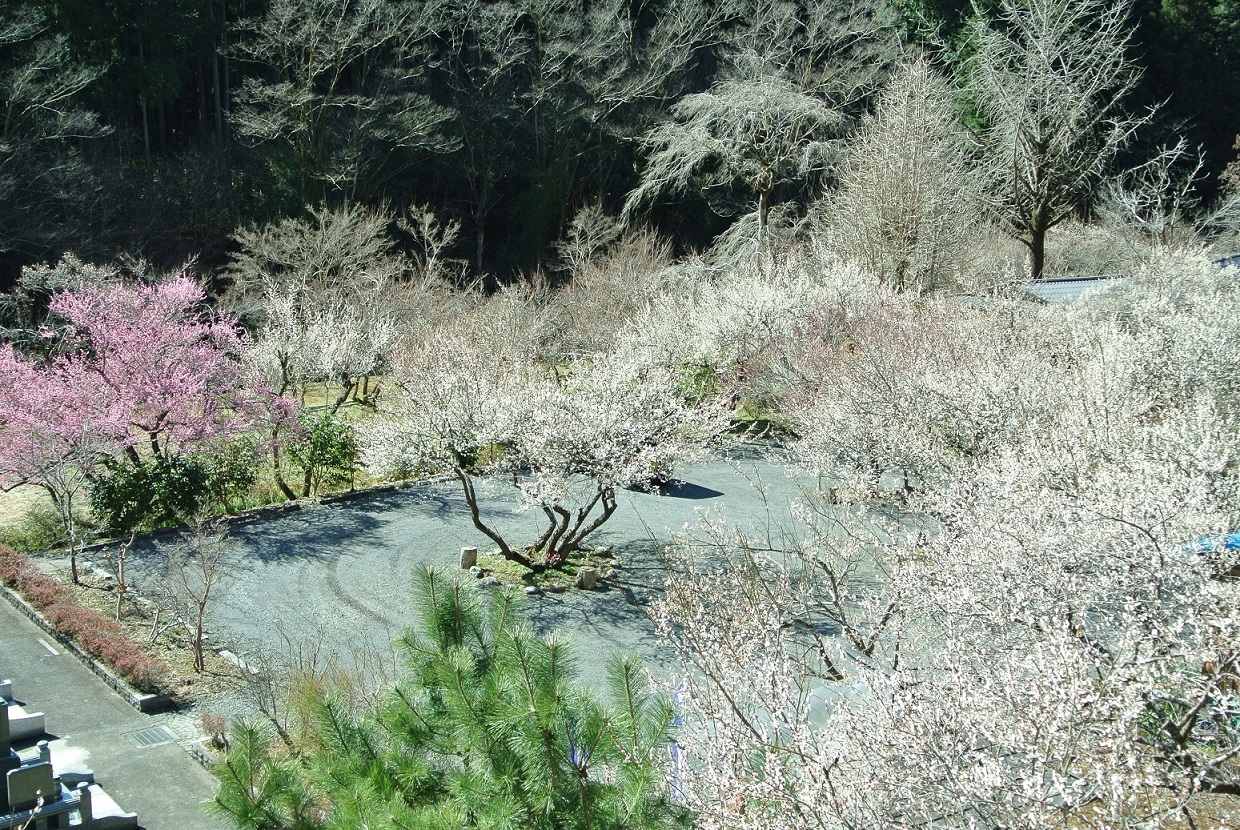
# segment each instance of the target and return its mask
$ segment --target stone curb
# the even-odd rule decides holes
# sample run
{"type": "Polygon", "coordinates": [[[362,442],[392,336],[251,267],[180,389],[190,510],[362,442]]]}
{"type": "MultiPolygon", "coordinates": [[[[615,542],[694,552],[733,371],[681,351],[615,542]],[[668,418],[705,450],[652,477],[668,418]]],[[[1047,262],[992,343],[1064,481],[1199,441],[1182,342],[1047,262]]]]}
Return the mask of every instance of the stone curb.
{"type": "Polygon", "coordinates": [[[162,711],[172,706],[174,697],[166,693],[146,694],[135,691],[122,679],[96,659],[54,629],[44,616],[14,590],[4,587],[3,591],[6,598],[14,607],[28,617],[82,662],[131,705],[139,711],[146,714],[162,711]]]}
{"type": "Polygon", "coordinates": [[[190,756],[202,766],[206,770],[211,771],[214,767],[220,763],[220,759],[205,747],[206,742],[211,739],[203,737],[192,742],[189,751],[190,756]]]}

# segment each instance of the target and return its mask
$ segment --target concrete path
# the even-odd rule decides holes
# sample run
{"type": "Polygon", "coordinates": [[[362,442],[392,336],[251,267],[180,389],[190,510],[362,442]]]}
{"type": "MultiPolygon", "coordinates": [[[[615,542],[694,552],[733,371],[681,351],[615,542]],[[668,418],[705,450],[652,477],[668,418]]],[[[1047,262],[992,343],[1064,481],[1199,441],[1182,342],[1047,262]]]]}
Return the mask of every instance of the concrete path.
{"type": "MultiPolygon", "coordinates": [[[[185,718],[174,713],[145,716],[124,702],[73,655],[63,652],[55,641],[7,602],[0,598],[0,677],[13,680],[15,697],[30,711],[44,711],[56,769],[68,761],[94,770],[96,780],[125,811],[137,812],[140,825],[148,830],[221,830],[225,825],[203,811],[201,803],[214,797],[215,780],[176,743],[185,738],[185,718]]],[[[15,744],[22,754],[32,741],[15,744]]]]}

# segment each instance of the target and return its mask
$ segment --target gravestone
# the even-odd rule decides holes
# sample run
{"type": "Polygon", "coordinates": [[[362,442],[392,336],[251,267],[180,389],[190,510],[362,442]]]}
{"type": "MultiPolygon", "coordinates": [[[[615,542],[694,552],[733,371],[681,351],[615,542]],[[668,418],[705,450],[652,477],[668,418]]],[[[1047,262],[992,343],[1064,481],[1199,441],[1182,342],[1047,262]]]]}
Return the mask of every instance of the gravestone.
{"type": "Polygon", "coordinates": [[[36,763],[9,770],[6,775],[8,799],[11,811],[31,810],[38,804],[40,797],[48,804],[59,799],[59,786],[54,784],[52,765],[48,763],[36,763]]]}
{"type": "MultiPolygon", "coordinates": [[[[10,738],[8,701],[0,699],[0,781],[7,781],[6,775],[11,771],[20,768],[21,761],[18,755],[12,751],[10,738]]],[[[7,789],[0,793],[0,813],[8,811],[7,789]]]]}

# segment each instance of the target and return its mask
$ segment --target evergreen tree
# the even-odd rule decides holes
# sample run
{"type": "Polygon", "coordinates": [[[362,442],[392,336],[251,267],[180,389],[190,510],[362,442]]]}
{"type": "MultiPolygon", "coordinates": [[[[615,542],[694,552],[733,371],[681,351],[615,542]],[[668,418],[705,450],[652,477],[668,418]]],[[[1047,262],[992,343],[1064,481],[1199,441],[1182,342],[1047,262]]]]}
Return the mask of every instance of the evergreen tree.
{"type": "Polygon", "coordinates": [[[427,569],[415,581],[420,623],[398,642],[406,658],[407,674],[376,709],[360,712],[329,692],[314,695],[310,725],[289,752],[274,752],[268,732],[250,723],[238,726],[226,761],[216,769],[222,787],[213,806],[237,828],[534,828],[667,828],[688,826],[689,815],[670,801],[659,756],[667,742],[672,713],[669,701],[650,692],[639,664],[625,658],[613,660],[608,671],[609,701],[605,702],[577,684],[577,672],[568,645],[557,637],[538,638],[519,618],[512,592],[489,596],[427,569]]]}

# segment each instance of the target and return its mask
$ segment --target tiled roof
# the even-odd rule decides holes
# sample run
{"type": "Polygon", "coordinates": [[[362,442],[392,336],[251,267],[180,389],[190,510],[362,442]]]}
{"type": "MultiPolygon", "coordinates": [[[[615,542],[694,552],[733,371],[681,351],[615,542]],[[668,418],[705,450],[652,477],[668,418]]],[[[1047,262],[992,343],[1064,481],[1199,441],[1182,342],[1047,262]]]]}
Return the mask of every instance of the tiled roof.
{"type": "Polygon", "coordinates": [[[1127,278],[1117,275],[1102,275],[1096,276],[1058,278],[1024,282],[1019,284],[1020,291],[1043,303],[1056,304],[1076,301],[1084,298],[1092,293],[1107,290],[1125,282],[1127,278]]]}

